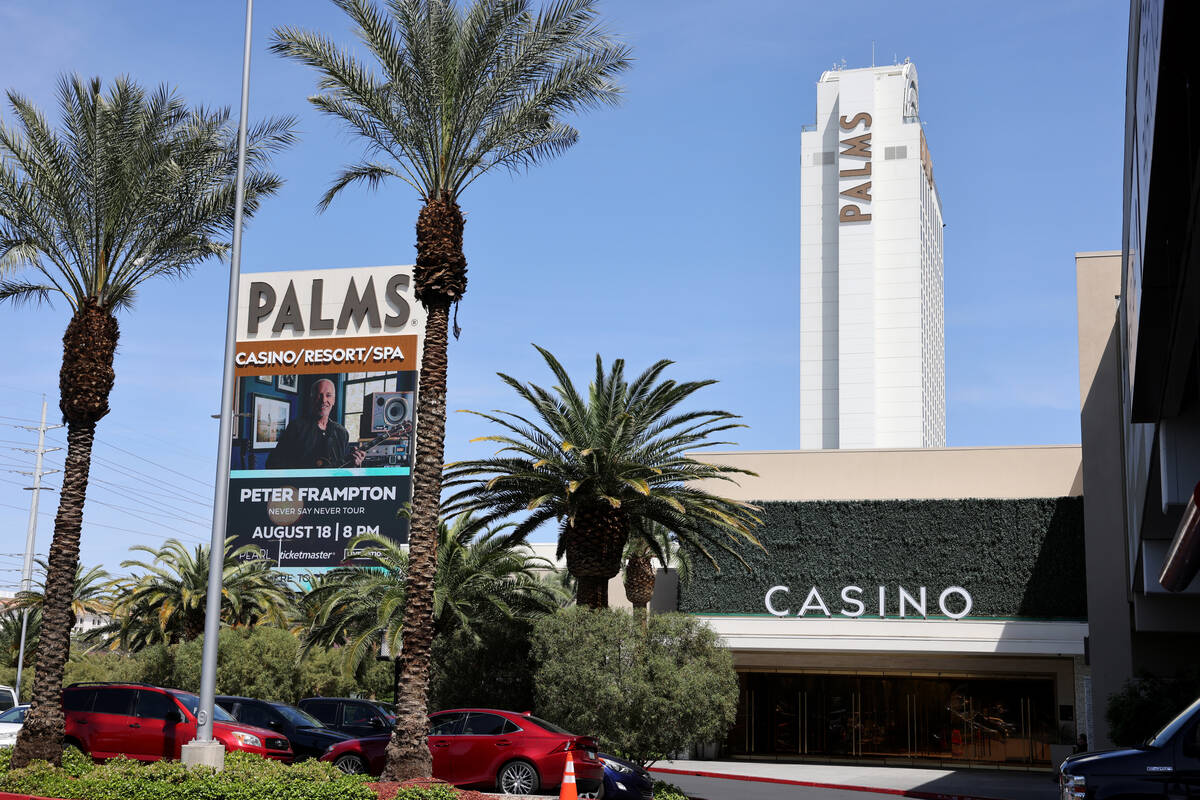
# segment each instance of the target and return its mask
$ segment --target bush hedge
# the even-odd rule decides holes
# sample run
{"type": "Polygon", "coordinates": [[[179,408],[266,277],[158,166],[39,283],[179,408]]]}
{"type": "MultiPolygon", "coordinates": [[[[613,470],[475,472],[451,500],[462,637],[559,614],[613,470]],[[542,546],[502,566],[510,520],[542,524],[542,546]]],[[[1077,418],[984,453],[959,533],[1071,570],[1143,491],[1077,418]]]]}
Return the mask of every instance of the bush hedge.
{"type": "Polygon", "coordinates": [[[992,499],[787,502],[761,502],[763,525],[756,533],[766,550],[747,547],[742,552],[750,571],[728,557],[721,558],[722,570],[715,570],[702,554],[694,554],[695,577],[680,588],[679,609],[683,612],[765,614],[764,595],[772,585],[788,585],[793,613],[797,612],[810,588],[815,585],[834,616],[841,607],[841,587],[861,586],[868,616],[877,616],[876,586],[888,586],[887,617],[897,616],[897,584],[914,594],[920,586],[928,587],[930,617],[941,616],[936,601],[943,588],[961,586],[971,593],[974,604],[969,617],[1056,619],[1086,619],[1082,498],[1076,497],[1004,500],[992,499]]]}
{"type": "Polygon", "coordinates": [[[681,614],[654,614],[645,625],[628,611],[574,607],[540,618],[534,626],[533,653],[538,665],[534,678],[540,715],[561,722],[577,732],[594,736],[604,750],[644,765],[695,744],[722,740],[735,717],[739,686],[731,655],[708,625],[694,617],[681,614]]]}
{"type": "MultiPolygon", "coordinates": [[[[61,769],[44,762],[34,762],[24,769],[9,770],[11,747],[0,751],[0,791],[78,800],[376,800],[376,795],[363,777],[345,775],[330,764],[314,761],[288,765],[240,752],[227,753],[224,771],[186,767],[179,761],[143,762],[119,758],[97,765],[74,749],[66,751],[61,769]]],[[[410,793],[409,796],[396,795],[404,800],[441,800],[440,796],[410,793]]]]}

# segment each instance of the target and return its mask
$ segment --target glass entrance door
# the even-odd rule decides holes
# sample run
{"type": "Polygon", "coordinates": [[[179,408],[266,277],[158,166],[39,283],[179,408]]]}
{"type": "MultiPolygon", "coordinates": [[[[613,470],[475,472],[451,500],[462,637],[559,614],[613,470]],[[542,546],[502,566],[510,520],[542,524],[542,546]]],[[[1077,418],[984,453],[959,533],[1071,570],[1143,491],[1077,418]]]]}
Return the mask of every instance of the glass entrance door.
{"type": "Polygon", "coordinates": [[[743,688],[738,720],[728,739],[729,752],[738,755],[859,760],[903,759],[925,761],[1028,765],[1049,763],[1049,744],[1054,737],[1054,686],[1052,678],[1021,678],[1011,679],[746,673],[741,676],[743,688]]]}

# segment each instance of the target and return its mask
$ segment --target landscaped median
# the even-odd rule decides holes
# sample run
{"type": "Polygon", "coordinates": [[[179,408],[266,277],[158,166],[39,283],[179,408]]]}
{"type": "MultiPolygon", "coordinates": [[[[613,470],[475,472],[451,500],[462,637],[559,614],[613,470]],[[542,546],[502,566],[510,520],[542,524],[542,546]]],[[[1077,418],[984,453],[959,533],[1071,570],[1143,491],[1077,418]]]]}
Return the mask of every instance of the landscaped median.
{"type": "Polygon", "coordinates": [[[459,790],[439,782],[412,782],[418,785],[374,784],[365,776],[348,776],[329,764],[311,760],[290,766],[241,752],[227,752],[224,771],[216,772],[203,768],[188,769],[178,761],[143,762],[121,758],[98,764],[71,747],[65,754],[62,768],[38,761],[20,770],[10,770],[11,748],[0,749],[0,800],[23,800],[49,798],[64,800],[379,800],[473,800],[483,795],[459,790]]]}

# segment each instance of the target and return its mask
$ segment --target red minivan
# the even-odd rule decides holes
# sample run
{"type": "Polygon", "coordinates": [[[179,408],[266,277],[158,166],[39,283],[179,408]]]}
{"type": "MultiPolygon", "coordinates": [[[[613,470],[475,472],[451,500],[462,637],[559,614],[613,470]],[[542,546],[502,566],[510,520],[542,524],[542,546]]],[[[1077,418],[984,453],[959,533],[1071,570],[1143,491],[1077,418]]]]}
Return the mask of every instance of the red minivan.
{"type": "MultiPolygon", "coordinates": [[[[78,747],[86,754],[98,759],[122,756],[140,760],[179,759],[182,745],[195,737],[197,726],[196,716],[199,703],[197,694],[136,683],[74,683],[63,690],[66,744],[78,747]]],[[[214,706],[213,736],[228,750],[239,750],[274,759],[290,761],[293,756],[289,741],[277,732],[240,724],[219,706],[214,706]]]]}

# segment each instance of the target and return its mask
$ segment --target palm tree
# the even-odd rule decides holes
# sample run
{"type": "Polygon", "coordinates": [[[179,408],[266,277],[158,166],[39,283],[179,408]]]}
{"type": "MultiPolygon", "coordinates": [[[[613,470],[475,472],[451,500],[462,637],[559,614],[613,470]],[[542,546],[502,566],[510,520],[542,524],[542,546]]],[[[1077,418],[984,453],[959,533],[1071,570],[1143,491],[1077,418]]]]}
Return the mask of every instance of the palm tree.
{"type": "Polygon", "coordinates": [[[423,201],[416,224],[415,294],[428,310],[420,375],[408,598],[404,627],[403,685],[395,734],[389,745],[385,779],[400,779],[431,775],[431,760],[425,741],[436,539],[444,452],[447,347],[450,310],[465,294],[467,282],[460,197],[468,185],[492,168],[522,169],[562,153],[575,143],[579,133],[562,118],[581,110],[614,104],[621,93],[613,78],[630,65],[630,49],[610,38],[597,23],[596,0],[561,0],[535,15],[528,0],[475,0],[463,11],[451,0],[389,0],[385,12],[368,0],[333,0],[352,21],[372,60],[367,64],[320,35],[291,28],[276,29],[273,51],[317,69],[321,93],[309,99],[319,110],[340,120],[364,140],[367,152],[361,161],[341,172],[319,203],[323,210],[349,185],[362,182],[373,188],[394,177],[410,185],[423,201]]]}
{"type": "Polygon", "coordinates": [[[761,547],[751,530],[760,523],[752,505],[716,495],[696,485],[698,481],[733,480],[733,474],[754,474],[731,466],[701,462],[686,452],[726,443],[708,437],[738,426],[735,415],[722,411],[678,411],[677,406],[712,380],[680,383],[658,379],[671,361],[659,360],[631,382],[625,381],[623,360],[615,360],[607,373],[599,356],[586,400],[576,389],[566,371],[550,352],[537,347],[559,383],[551,391],[500,373],[500,377],[534,408],[533,418],[509,412],[475,413],[506,429],[508,433],[480,438],[503,445],[496,457],[448,464],[445,485],[461,487],[446,503],[447,512],[482,511],[481,525],[513,514],[528,513],[510,535],[520,539],[550,520],[559,525],[558,555],[566,554],[568,571],[578,580],[577,601],[592,607],[607,607],[608,581],[619,573],[626,544],[635,525],[657,523],[716,563],[710,550],[721,549],[740,559],[737,548],[745,543],[761,547]]]}
{"type": "MultiPolygon", "coordinates": [[[[97,565],[86,569],[80,563],[77,568],[70,606],[70,610],[74,621],[86,615],[105,615],[111,611],[110,574],[97,565]]],[[[19,609],[35,612],[40,616],[44,601],[44,589],[49,568],[47,562],[38,558],[36,562],[43,577],[39,588],[18,592],[15,599],[14,606],[19,609]]]]}
{"type": "MultiPolygon", "coordinates": [[[[209,564],[209,546],[199,543],[190,551],[176,539],[168,539],[158,550],[141,544],[130,549],[150,554],[152,561],[124,560],[120,566],[143,570],[114,582],[113,622],[95,632],[94,638],[103,638],[109,647],[135,652],[153,644],[172,644],[197,638],[203,633],[209,564]]],[[[233,536],[225,542],[222,587],[221,623],[235,627],[250,627],[265,623],[287,625],[292,601],[289,591],[281,585],[269,562],[250,557],[259,551],[255,545],[247,545],[232,551],[233,536]]]]}
{"type": "MultiPolygon", "coordinates": [[[[478,641],[482,629],[498,619],[532,619],[558,608],[557,592],[539,579],[539,573],[553,568],[551,563],[534,555],[528,547],[506,535],[506,525],[481,532],[469,515],[461,515],[450,524],[440,523],[433,608],[435,629],[439,637],[461,631],[478,641]]],[[[312,621],[303,635],[305,654],[315,646],[343,646],[348,670],[356,670],[364,658],[385,648],[392,653],[402,653],[401,629],[405,611],[409,554],[387,536],[366,535],[353,540],[351,557],[359,563],[330,571],[318,579],[302,602],[302,615],[312,621]]]]}
{"type": "MultiPolygon", "coordinates": [[[[12,604],[0,609],[0,667],[15,669],[18,661],[22,630],[23,613],[12,604]]],[[[36,651],[41,618],[40,610],[30,611],[25,629],[25,651],[27,657],[36,651]]],[[[21,695],[26,695],[22,690],[21,695]]]]}
{"type": "Polygon", "coordinates": [[[638,616],[646,623],[649,603],[653,597],[656,581],[656,570],[652,559],[657,558],[664,568],[670,566],[672,555],[672,541],[670,533],[662,524],[638,517],[631,523],[629,538],[625,549],[624,584],[626,596],[638,616]]]}
{"type": "MultiPolygon", "coordinates": [[[[73,313],[64,336],[60,383],[60,408],[67,426],[67,454],[49,559],[45,605],[30,714],[22,728],[12,760],[14,768],[36,759],[61,761],[63,726],[60,693],[71,628],[70,604],[96,423],[108,413],[119,328],[115,312],[132,307],[140,284],[157,277],[182,277],[204,260],[225,253],[233,222],[237,145],[228,110],[191,109],[166,86],[148,93],[128,78],[118,78],[106,95],[99,79],[61,78],[59,83],[62,130],[54,130],[28,99],[10,90],[7,97],[19,126],[0,125],[0,300],[35,302],[64,298],[73,313]]],[[[263,198],[276,192],[282,180],[265,169],[271,154],[293,141],[291,119],[273,119],[248,131],[245,211],[251,215],[263,198]]]]}

